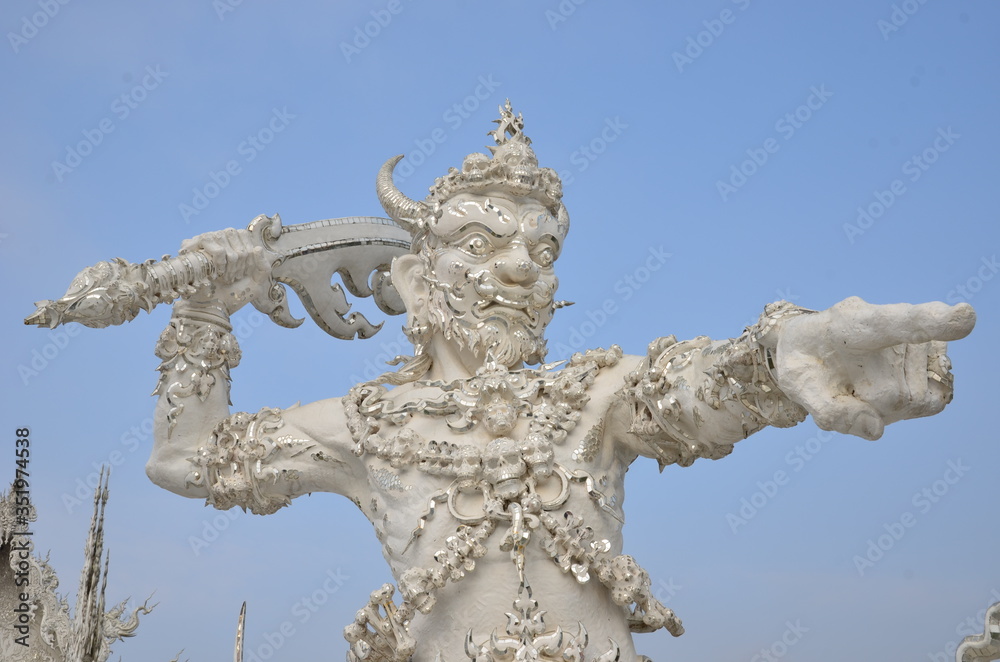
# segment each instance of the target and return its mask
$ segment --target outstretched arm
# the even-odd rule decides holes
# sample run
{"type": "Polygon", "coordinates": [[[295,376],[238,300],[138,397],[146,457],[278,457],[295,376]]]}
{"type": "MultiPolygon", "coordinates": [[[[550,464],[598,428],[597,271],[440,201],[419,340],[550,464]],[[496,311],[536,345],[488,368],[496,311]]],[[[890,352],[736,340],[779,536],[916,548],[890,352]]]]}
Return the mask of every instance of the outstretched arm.
{"type": "Polygon", "coordinates": [[[157,343],[156,354],[161,360],[159,381],[153,394],[160,396],[156,407],[154,448],[146,472],[156,484],[184,496],[205,498],[220,510],[239,505],[259,514],[268,514],[287,504],[292,497],[314,491],[331,491],[346,494],[355,494],[357,463],[348,443],[337,441],[346,435],[341,406],[330,401],[282,410],[266,408],[256,413],[229,413],[230,371],[240,363],[240,350],[229,323],[229,316],[245,303],[256,279],[265,278],[269,268],[260,249],[254,247],[246,230],[227,230],[186,241],[181,252],[199,250],[209,255],[224,277],[175,305],[173,317],[157,343]]]}
{"type": "Polygon", "coordinates": [[[781,391],[774,376],[775,347],[780,328],[789,319],[814,312],[783,302],[768,305],[758,323],[748,328],[738,338],[719,341],[703,336],[679,343],[674,336],[657,339],[649,345],[647,355],[629,375],[617,401],[615,416],[627,431],[622,440],[636,454],[656,458],[662,468],[668,464],[691,465],[697,458],[719,459],[731,453],[735,443],[767,426],[790,427],[805,419],[806,411],[781,391]]]}
{"type": "Polygon", "coordinates": [[[630,375],[618,403],[620,418],[629,421],[626,442],[635,453],[654,457],[663,465],[675,463],[687,466],[699,457],[717,459],[728,455],[736,442],[769,425],[788,428],[812,413],[819,427],[873,439],[880,437],[885,423],[938,413],[952,397],[952,379],[944,341],[960,339],[970,332],[976,317],[968,304],[951,307],[942,303],[876,306],[852,297],[823,312],[810,311],[782,302],[768,305],[759,321],[737,339],[715,342],[706,337],[678,343],[672,336],[654,341],[645,360],[630,375]]]}

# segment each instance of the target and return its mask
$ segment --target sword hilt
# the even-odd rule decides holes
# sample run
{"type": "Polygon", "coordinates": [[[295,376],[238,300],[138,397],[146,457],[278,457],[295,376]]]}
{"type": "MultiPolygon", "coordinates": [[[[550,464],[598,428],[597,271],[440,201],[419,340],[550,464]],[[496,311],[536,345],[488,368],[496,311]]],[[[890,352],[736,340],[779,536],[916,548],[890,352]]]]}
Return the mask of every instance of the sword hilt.
{"type": "Polygon", "coordinates": [[[166,256],[158,261],[150,260],[136,265],[118,257],[111,261],[103,261],[86,268],[75,277],[67,291],[59,300],[36,301],[37,310],[25,319],[25,324],[52,327],[69,322],[78,322],[93,329],[126,323],[135,318],[140,310],[149,311],[158,304],[171,302],[182,296],[192,294],[218,276],[216,266],[206,253],[194,251],[173,257],[166,256]]]}
{"type": "Polygon", "coordinates": [[[294,317],[288,307],[285,286],[296,292],[310,316],[321,328],[334,337],[346,339],[371,337],[382,327],[371,323],[360,313],[352,312],[344,290],[358,297],[372,297],[380,310],[395,316],[406,311],[403,303],[390,279],[390,264],[396,256],[409,252],[412,240],[408,232],[387,219],[371,217],[346,217],[283,227],[279,216],[260,215],[247,227],[252,239],[232,248],[237,251],[264,249],[267,266],[255,262],[252,274],[235,273],[244,270],[227,257],[223,269],[216,263],[211,250],[200,248],[171,257],[134,264],[119,258],[81,270],[61,299],[36,302],[37,310],[25,319],[26,324],[51,328],[72,321],[97,329],[134,320],[140,310],[151,311],[156,305],[203,293],[227,299],[221,302],[231,312],[248,302],[278,324],[293,329],[304,321],[294,317]],[[239,283],[239,291],[213,287],[232,281],[239,283]],[[345,286],[331,282],[337,276],[345,286]]]}

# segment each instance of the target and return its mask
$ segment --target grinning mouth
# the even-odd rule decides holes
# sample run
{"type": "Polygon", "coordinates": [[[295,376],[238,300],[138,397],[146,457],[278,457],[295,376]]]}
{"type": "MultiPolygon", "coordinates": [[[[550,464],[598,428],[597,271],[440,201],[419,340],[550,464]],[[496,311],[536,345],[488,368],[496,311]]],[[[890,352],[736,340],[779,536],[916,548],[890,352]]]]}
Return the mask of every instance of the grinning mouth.
{"type": "Polygon", "coordinates": [[[482,301],[477,307],[481,310],[488,310],[494,308],[504,308],[522,311],[526,311],[531,306],[530,297],[514,298],[510,298],[499,295],[495,295],[489,300],[482,301]]]}

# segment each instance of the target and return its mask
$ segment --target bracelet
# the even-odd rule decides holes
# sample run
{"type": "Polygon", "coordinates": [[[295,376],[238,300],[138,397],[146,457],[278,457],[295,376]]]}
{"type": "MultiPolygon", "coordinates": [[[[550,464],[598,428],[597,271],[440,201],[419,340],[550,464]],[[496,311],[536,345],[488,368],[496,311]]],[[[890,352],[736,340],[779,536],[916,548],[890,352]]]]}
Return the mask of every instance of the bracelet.
{"type": "Polygon", "coordinates": [[[282,471],[269,465],[282,448],[304,444],[304,440],[278,437],[273,434],[284,425],[280,409],[265,408],[254,414],[240,412],[223,419],[216,427],[208,444],[199,448],[191,462],[198,467],[194,474],[194,482],[208,489],[208,503],[221,510],[227,510],[236,505],[260,515],[271,514],[290,503],[289,497],[279,493],[265,491],[268,484],[275,484],[280,476],[294,479],[298,474],[293,471],[282,471]]]}
{"type": "MultiPolygon", "coordinates": [[[[780,323],[792,317],[817,312],[796,306],[785,300],[766,305],[757,323],[750,327],[725,350],[710,378],[714,381],[713,395],[718,396],[721,387],[727,385],[729,399],[736,399],[764,424],[779,427],[790,427],[806,419],[806,410],[792,401],[780,390],[774,371],[776,367],[776,350],[780,323]]],[[[713,402],[719,403],[717,396],[713,402]]]]}
{"type": "Polygon", "coordinates": [[[174,305],[172,319],[180,319],[195,320],[216,326],[228,332],[232,331],[229,315],[221,305],[214,303],[198,303],[183,299],[178,301],[174,305]]]}
{"type": "Polygon", "coordinates": [[[179,313],[175,310],[175,315],[157,341],[154,354],[162,360],[157,369],[161,374],[153,394],[165,397],[170,407],[167,414],[168,438],[184,408],[183,399],[196,394],[201,401],[206,401],[217,381],[217,374],[221,374],[227,385],[230,378],[230,370],[239,365],[242,353],[227,321],[223,327],[219,322],[218,315],[202,309],[187,308],[179,313]]]}

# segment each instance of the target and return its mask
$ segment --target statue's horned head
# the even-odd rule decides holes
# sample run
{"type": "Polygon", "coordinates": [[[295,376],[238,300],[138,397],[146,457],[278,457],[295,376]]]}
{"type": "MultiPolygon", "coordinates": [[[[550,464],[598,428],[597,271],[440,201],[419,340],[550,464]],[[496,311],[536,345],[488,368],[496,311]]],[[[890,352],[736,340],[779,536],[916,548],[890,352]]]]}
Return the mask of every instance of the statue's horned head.
{"type": "Polygon", "coordinates": [[[544,330],[559,303],[553,299],[558,282],[553,270],[569,228],[569,218],[562,200],[562,183],[554,170],[539,167],[529,139],[523,132],[523,117],[514,114],[508,100],[492,133],[495,142],[490,155],[476,153],[466,156],[461,169],[451,168],[447,175],[437,179],[423,202],[407,198],[392,182],[392,171],[402,157],[398,156],[386,162],[377,176],[378,198],[393,220],[413,234],[413,254],[396,259],[391,277],[410,314],[410,330],[437,331],[481,356],[491,353],[497,361],[509,366],[522,362],[539,363],[545,355],[544,330]]]}
{"type": "Polygon", "coordinates": [[[380,202],[391,218],[414,236],[414,252],[418,251],[426,233],[434,231],[435,221],[441,217],[443,203],[461,193],[487,194],[497,197],[530,198],[537,201],[559,221],[565,235],[569,227],[569,216],[562,202],[562,184],[556,172],[549,168],[540,168],[529,138],[523,133],[524,123],[520,112],[515,117],[509,99],[504,106],[500,107],[501,118],[493,121],[499,126],[489,133],[497,144],[488,146],[492,156],[481,153],[470,154],[465,158],[461,170],[452,167],[445,176],[436,179],[427,197],[422,201],[411,200],[395,186],[392,179],[393,170],[404,155],[400,155],[387,160],[378,173],[376,187],[380,202]]]}

